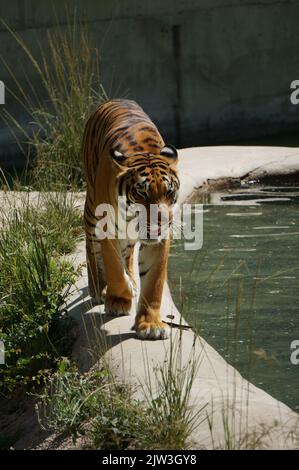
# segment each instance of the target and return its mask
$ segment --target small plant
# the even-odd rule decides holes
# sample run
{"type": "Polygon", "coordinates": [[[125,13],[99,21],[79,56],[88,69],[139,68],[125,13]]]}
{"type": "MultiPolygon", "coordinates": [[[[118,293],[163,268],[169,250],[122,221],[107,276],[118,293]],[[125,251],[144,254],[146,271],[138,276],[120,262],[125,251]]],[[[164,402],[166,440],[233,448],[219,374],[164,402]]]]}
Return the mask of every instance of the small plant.
{"type": "Polygon", "coordinates": [[[130,387],[126,384],[122,384],[115,382],[111,382],[108,386],[100,407],[99,412],[93,424],[92,431],[92,435],[94,444],[97,449],[101,449],[122,450],[139,447],[140,437],[144,431],[144,427],[146,423],[145,419],[147,411],[143,403],[133,398],[132,391],[130,387]]]}
{"type": "Polygon", "coordinates": [[[71,367],[69,361],[65,358],[60,363],[56,373],[49,377],[42,392],[38,397],[38,401],[36,408],[39,422],[42,429],[62,433],[70,434],[75,442],[78,436],[84,434],[84,423],[89,419],[96,414],[99,409],[103,392],[105,372],[95,372],[81,375],[74,367],[71,367]]]}

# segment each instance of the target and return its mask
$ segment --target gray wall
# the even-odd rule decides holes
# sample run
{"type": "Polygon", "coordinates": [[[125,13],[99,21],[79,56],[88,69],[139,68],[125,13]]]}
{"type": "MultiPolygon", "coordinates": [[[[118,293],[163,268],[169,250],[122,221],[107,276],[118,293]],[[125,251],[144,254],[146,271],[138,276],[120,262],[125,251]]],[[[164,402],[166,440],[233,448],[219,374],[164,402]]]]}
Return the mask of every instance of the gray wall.
{"type": "MultiPolygon", "coordinates": [[[[67,2],[55,1],[32,0],[0,0],[0,17],[12,28],[18,31],[34,53],[38,54],[39,44],[44,42],[46,31],[56,23],[65,24],[69,15],[66,10],[66,5],[75,5],[79,15],[84,14],[95,42],[102,52],[102,74],[104,86],[110,95],[122,95],[127,91],[129,97],[139,102],[159,126],[166,140],[180,146],[209,144],[284,132],[296,132],[299,121],[299,107],[290,104],[290,82],[299,78],[299,0],[293,0],[122,0],[87,0],[67,2]]],[[[36,75],[5,27],[0,22],[0,53],[20,80],[27,74],[37,92],[40,88],[36,75]]],[[[7,131],[1,122],[0,135],[0,162],[5,165],[22,163],[7,131]]],[[[0,79],[8,86],[14,86],[5,68],[0,62],[0,79]]],[[[27,119],[11,99],[7,99],[6,108],[16,113],[22,120],[27,119]]]]}

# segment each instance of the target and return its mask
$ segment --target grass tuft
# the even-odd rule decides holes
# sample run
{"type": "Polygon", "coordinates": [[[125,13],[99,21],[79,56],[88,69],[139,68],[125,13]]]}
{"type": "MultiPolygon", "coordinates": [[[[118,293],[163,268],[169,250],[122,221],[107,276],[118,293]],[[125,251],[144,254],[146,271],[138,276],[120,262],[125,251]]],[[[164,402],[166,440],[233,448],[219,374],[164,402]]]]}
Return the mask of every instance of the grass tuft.
{"type": "Polygon", "coordinates": [[[200,359],[194,354],[195,338],[194,336],[194,343],[189,357],[187,361],[183,363],[181,338],[176,338],[171,341],[170,349],[163,364],[159,365],[155,370],[155,379],[153,385],[149,379],[147,386],[148,392],[144,394],[148,397],[148,406],[146,417],[145,434],[142,435],[142,446],[151,449],[186,449],[188,446],[188,440],[191,434],[207,417],[204,413],[205,405],[195,412],[191,402],[190,404],[191,393],[196,373],[200,364],[200,359]]]}
{"type": "Polygon", "coordinates": [[[25,85],[19,82],[13,72],[2,58],[14,84],[14,90],[7,90],[25,111],[31,124],[29,128],[24,126],[12,115],[5,108],[1,114],[4,121],[9,127],[25,157],[29,156],[31,164],[34,156],[33,167],[22,177],[29,182],[30,187],[39,190],[55,190],[71,189],[76,190],[84,188],[84,180],[80,154],[84,125],[94,109],[107,97],[100,80],[99,64],[100,56],[98,49],[94,45],[86,28],[81,22],[76,19],[63,29],[59,26],[48,32],[38,57],[34,56],[21,37],[5,24],[7,29],[23,52],[27,61],[31,64],[41,88],[37,94],[29,80],[25,85]]]}
{"type": "Polygon", "coordinates": [[[26,202],[23,207],[13,209],[10,214],[4,213],[1,218],[0,245],[0,336],[5,345],[5,365],[0,368],[0,390],[4,394],[14,391],[18,387],[40,384],[62,355],[66,354],[70,349],[71,339],[67,334],[70,325],[64,314],[64,307],[69,291],[77,276],[76,271],[70,262],[59,258],[60,254],[72,248],[76,242],[80,218],[65,200],[62,205],[56,200],[56,206],[49,202],[43,209],[30,207],[26,202]],[[63,213],[67,213],[72,224],[65,233],[65,224],[69,222],[61,219],[63,213]]]}

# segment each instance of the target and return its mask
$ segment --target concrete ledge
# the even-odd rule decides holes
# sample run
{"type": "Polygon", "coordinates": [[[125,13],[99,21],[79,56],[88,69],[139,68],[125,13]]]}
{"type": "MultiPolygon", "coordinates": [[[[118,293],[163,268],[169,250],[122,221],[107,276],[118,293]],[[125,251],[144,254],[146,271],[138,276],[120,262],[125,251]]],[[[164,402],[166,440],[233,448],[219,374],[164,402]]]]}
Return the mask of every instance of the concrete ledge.
{"type": "Polygon", "coordinates": [[[209,191],[214,188],[214,183],[221,180],[234,180],[232,179],[246,180],[262,178],[266,176],[284,175],[288,175],[299,171],[299,149],[287,147],[255,146],[211,146],[207,147],[200,147],[188,148],[179,150],[179,155],[180,163],[179,167],[181,178],[180,202],[183,202],[194,190],[199,188],[203,191],[209,191]]]}
{"type": "MultiPolygon", "coordinates": [[[[227,440],[226,424],[233,435],[233,447],[238,448],[290,449],[298,447],[299,416],[289,408],[246,380],[231,366],[205,341],[189,330],[173,328],[172,339],[164,341],[139,341],[131,330],[133,317],[110,318],[104,315],[103,306],[91,307],[87,292],[87,276],[84,268],[75,293],[69,305],[71,315],[77,320],[79,327],[79,335],[74,350],[74,357],[78,362],[80,369],[85,371],[96,365],[97,359],[90,353],[98,348],[105,358],[114,364],[116,374],[130,382],[145,385],[150,380],[153,387],[156,382],[155,368],[165,362],[169,355],[170,345],[180,345],[181,367],[185,366],[192,357],[199,363],[192,391],[190,403],[196,411],[207,405],[203,413],[209,414],[210,424],[206,419],[190,437],[190,447],[195,448],[225,448],[227,440]]],[[[180,150],[180,165],[181,187],[180,202],[184,201],[195,189],[206,186],[210,179],[215,180],[222,178],[242,178],[247,175],[255,175],[288,174],[299,170],[299,150],[290,148],[254,147],[205,147],[184,149],[180,150]]],[[[169,315],[173,316],[173,322],[186,324],[173,303],[168,286],[165,286],[162,311],[164,320],[169,321],[169,315]]],[[[81,244],[76,255],[75,263],[85,262],[84,244],[81,244]]]]}

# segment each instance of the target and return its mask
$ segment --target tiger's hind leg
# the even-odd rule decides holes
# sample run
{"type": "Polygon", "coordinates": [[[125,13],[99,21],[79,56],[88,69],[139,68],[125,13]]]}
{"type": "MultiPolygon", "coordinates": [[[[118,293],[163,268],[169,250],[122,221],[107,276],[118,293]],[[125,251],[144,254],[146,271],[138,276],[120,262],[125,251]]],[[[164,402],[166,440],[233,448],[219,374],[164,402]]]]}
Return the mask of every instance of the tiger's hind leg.
{"type": "Polygon", "coordinates": [[[86,237],[86,258],[87,262],[88,284],[89,293],[93,301],[97,304],[103,303],[105,299],[106,289],[106,282],[103,268],[102,264],[101,249],[101,245],[99,241],[90,240],[86,237]]]}
{"type": "Polygon", "coordinates": [[[101,242],[96,236],[95,230],[96,228],[97,219],[90,207],[92,204],[92,199],[89,193],[87,193],[84,211],[84,221],[86,240],[86,255],[88,278],[88,285],[89,293],[93,300],[98,304],[103,303],[103,294],[105,293],[106,283],[103,266],[101,251],[101,242]]]}
{"type": "Polygon", "coordinates": [[[129,243],[126,245],[125,254],[125,262],[126,270],[132,284],[132,288],[136,291],[136,282],[134,270],[134,253],[135,243],[129,243]]]}

